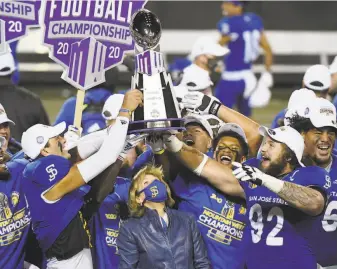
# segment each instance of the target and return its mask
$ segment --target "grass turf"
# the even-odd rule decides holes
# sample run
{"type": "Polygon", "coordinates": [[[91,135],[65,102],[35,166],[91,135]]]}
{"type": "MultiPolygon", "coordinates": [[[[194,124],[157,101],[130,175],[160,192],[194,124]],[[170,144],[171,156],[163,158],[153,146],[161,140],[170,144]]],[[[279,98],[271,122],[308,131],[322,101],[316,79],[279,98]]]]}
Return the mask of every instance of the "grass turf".
{"type": "MultiPolygon", "coordinates": [[[[291,93],[291,91],[283,89],[274,89],[272,98],[269,105],[263,108],[255,109],[254,108],[252,118],[259,123],[265,125],[269,126],[275,115],[287,106],[288,99],[291,93]]],[[[47,90],[37,89],[31,89],[35,92],[40,96],[49,116],[51,123],[53,123],[62,105],[67,98],[62,95],[63,88],[56,88],[45,91],[47,90]]],[[[71,93],[75,94],[75,90],[71,93]]]]}

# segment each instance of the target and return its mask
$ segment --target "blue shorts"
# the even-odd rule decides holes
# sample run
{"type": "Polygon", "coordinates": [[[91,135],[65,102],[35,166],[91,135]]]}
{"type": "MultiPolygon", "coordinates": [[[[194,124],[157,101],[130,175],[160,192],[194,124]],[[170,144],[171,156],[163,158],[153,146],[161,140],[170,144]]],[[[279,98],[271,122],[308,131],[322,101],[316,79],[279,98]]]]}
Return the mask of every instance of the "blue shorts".
{"type": "Polygon", "coordinates": [[[244,98],[244,93],[246,86],[246,84],[244,80],[225,80],[221,79],[218,83],[215,90],[215,97],[217,97],[221,102],[221,103],[230,108],[232,108],[236,105],[239,112],[246,116],[250,116],[251,114],[251,109],[249,106],[249,98],[244,98]]]}

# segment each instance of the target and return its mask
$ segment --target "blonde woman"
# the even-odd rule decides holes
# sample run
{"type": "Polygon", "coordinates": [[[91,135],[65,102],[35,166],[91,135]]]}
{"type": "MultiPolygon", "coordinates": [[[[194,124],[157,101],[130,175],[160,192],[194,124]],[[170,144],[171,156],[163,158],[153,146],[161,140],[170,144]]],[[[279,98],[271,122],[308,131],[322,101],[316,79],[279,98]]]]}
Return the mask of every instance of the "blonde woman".
{"type": "Polygon", "coordinates": [[[119,269],[133,268],[144,269],[202,269],[210,267],[205,246],[195,222],[193,216],[170,208],[174,204],[169,187],[163,179],[163,174],[162,169],[149,165],[140,170],[134,178],[129,190],[129,198],[128,203],[131,215],[131,218],[125,222],[121,226],[117,242],[120,258],[119,269]]]}

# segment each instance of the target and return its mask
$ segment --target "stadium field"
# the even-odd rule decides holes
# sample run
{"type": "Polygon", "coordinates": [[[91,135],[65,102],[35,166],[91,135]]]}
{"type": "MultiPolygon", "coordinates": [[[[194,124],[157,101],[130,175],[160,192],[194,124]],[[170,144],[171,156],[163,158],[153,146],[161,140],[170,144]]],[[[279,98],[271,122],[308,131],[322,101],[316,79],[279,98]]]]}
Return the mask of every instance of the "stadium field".
{"type": "MultiPolygon", "coordinates": [[[[272,98],[270,104],[264,108],[254,109],[252,118],[261,124],[267,125],[269,126],[271,122],[277,113],[281,110],[286,107],[291,91],[287,89],[283,88],[274,88],[272,98]]],[[[26,87],[38,94],[41,98],[50,118],[51,122],[54,122],[58,112],[63,103],[66,99],[66,97],[62,95],[64,89],[62,88],[44,89],[36,88],[32,88],[26,87]]],[[[71,91],[70,93],[76,94],[75,91],[71,91]]]]}

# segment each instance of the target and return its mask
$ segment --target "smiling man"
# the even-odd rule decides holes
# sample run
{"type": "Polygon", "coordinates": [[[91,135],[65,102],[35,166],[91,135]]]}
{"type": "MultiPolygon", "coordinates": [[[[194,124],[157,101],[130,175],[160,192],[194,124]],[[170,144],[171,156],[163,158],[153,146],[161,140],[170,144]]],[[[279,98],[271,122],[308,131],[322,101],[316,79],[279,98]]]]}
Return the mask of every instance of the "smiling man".
{"type": "Polygon", "coordinates": [[[318,263],[323,266],[332,266],[337,265],[337,247],[335,243],[337,239],[337,222],[333,213],[337,208],[337,158],[332,152],[335,143],[337,130],[336,121],[336,110],[333,104],[327,100],[322,98],[318,98],[307,106],[297,107],[290,118],[286,113],[286,118],[291,126],[301,133],[304,138],[305,144],[305,149],[304,153],[305,157],[304,161],[323,168],[328,172],[332,180],[331,190],[325,212],[315,224],[315,232],[312,237],[314,249],[317,257],[318,263]]]}
{"type": "MultiPolygon", "coordinates": [[[[164,136],[164,142],[168,151],[170,151],[195,174],[207,180],[217,191],[216,196],[221,192],[231,196],[239,197],[246,200],[249,217],[249,231],[252,235],[247,237],[248,249],[246,253],[246,266],[252,269],[287,268],[297,269],[301,268],[316,269],[316,258],[312,250],[311,242],[308,238],[313,232],[312,225],[315,221],[320,219],[319,215],[323,212],[331,182],[329,177],[324,169],[317,167],[304,167],[301,161],[304,147],[304,141],[301,135],[291,127],[287,126],[271,130],[264,127],[260,127],[260,132],[265,138],[262,148],[262,161],[254,158],[247,161],[248,165],[234,164],[239,167],[234,171],[236,178],[232,176],[232,171],[229,165],[223,165],[201,153],[195,149],[186,145],[173,135],[164,136]],[[272,171],[273,164],[282,168],[272,171]],[[262,172],[254,167],[259,167],[262,172]]],[[[205,205],[203,213],[209,218],[199,218],[201,221],[205,219],[208,225],[215,229],[222,226],[216,222],[221,217],[212,212],[207,212],[205,205]],[[211,220],[212,216],[216,220],[211,220]]],[[[229,259],[223,251],[221,257],[224,264],[217,268],[224,268],[225,259],[229,259]]],[[[195,195],[199,194],[203,188],[195,190],[195,195]]],[[[226,214],[221,214],[222,218],[228,218],[226,214]]],[[[220,232],[215,235],[224,235],[220,232]]]]}
{"type": "Polygon", "coordinates": [[[248,142],[245,134],[243,130],[239,125],[232,123],[228,123],[221,126],[216,137],[213,142],[213,147],[215,151],[214,154],[214,159],[218,162],[230,167],[232,166],[232,162],[237,162],[241,163],[246,160],[249,152],[248,146],[248,142]]]}
{"type": "MultiPolygon", "coordinates": [[[[192,213],[197,221],[197,224],[207,248],[209,254],[209,258],[213,269],[243,269],[245,257],[244,253],[245,243],[245,236],[244,231],[247,221],[245,203],[243,199],[226,195],[206,182],[204,178],[194,174],[190,171],[177,159],[172,156],[179,173],[171,183],[172,189],[177,197],[178,205],[179,210],[192,213]]],[[[233,161],[242,161],[246,159],[248,151],[247,139],[243,130],[237,124],[224,124],[218,129],[215,128],[217,134],[214,140],[215,151],[214,155],[217,160],[224,165],[230,166],[233,161]]],[[[183,142],[192,148],[206,154],[211,157],[209,149],[211,147],[214,134],[206,116],[185,117],[185,124],[186,130],[183,134],[183,142]]]]}

